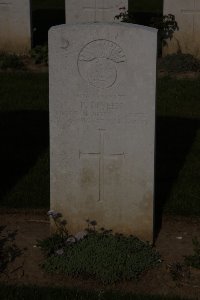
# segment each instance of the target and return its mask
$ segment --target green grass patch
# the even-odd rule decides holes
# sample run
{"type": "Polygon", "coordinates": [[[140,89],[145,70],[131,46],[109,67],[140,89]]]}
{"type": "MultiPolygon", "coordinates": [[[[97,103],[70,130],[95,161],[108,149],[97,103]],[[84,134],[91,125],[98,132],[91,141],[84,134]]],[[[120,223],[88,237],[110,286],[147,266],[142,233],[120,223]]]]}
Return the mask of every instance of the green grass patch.
{"type": "Polygon", "coordinates": [[[159,296],[147,295],[138,295],[122,293],[118,293],[114,292],[101,290],[97,292],[87,291],[82,291],[77,289],[57,288],[47,287],[25,286],[10,286],[0,284],[0,299],[5,300],[18,300],[25,299],[36,300],[40,299],[47,300],[53,300],[57,299],[62,300],[94,300],[98,299],[103,300],[158,300],[185,300],[182,298],[178,297],[162,296],[164,295],[159,296]]]}

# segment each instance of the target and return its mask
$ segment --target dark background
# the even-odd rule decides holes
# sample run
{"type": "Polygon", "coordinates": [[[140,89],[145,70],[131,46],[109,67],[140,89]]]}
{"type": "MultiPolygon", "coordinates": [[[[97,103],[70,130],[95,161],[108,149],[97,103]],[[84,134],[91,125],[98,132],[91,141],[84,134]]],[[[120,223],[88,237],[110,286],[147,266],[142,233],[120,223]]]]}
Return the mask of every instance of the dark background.
{"type": "MultiPolygon", "coordinates": [[[[43,45],[47,43],[48,37],[48,31],[51,26],[57,25],[65,23],[65,0],[32,0],[32,19],[33,41],[33,48],[37,45],[43,45]]],[[[152,17],[162,16],[163,0],[129,0],[129,11],[134,14],[135,23],[148,26],[152,17]]]]}

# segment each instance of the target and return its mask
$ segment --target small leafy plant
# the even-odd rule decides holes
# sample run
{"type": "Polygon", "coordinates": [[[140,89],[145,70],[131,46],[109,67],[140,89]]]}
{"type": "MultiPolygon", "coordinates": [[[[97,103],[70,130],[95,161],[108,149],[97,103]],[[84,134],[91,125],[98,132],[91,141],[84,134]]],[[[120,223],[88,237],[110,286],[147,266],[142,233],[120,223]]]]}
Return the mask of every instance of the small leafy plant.
{"type": "Polygon", "coordinates": [[[134,13],[132,13],[128,10],[126,10],[126,7],[120,7],[119,10],[119,14],[115,16],[115,19],[122,21],[120,22],[131,23],[135,23],[134,13]]]}
{"type": "MultiPolygon", "coordinates": [[[[54,273],[61,273],[75,277],[80,276],[87,278],[94,278],[106,284],[113,283],[120,280],[126,280],[137,279],[146,271],[158,265],[161,261],[160,256],[152,247],[149,243],[144,242],[133,236],[129,236],[127,237],[121,234],[112,234],[112,230],[107,230],[103,228],[99,230],[96,229],[97,223],[96,221],[90,221],[88,218],[87,223],[87,229],[84,231],[76,234],[75,236],[69,235],[67,230],[65,230],[63,235],[63,229],[57,229],[57,233],[48,239],[38,242],[38,246],[40,246],[45,256],[45,260],[43,267],[47,272],[54,273]]],[[[55,219],[54,215],[50,214],[57,223],[58,218],[55,219]]],[[[59,213],[59,218],[62,218],[59,213]]],[[[59,225],[61,220],[57,224],[59,225]]]]}
{"type": "Polygon", "coordinates": [[[46,45],[39,45],[37,46],[30,51],[30,55],[33,60],[35,64],[43,64],[48,65],[48,46],[46,45]]]}
{"type": "Polygon", "coordinates": [[[192,255],[187,256],[185,257],[185,261],[186,265],[199,269],[200,269],[200,242],[196,236],[192,241],[193,243],[194,254],[192,255]]]}
{"type": "Polygon", "coordinates": [[[54,254],[58,254],[63,252],[63,248],[65,245],[65,243],[69,237],[68,231],[66,228],[67,223],[66,220],[62,219],[62,214],[52,210],[50,210],[47,214],[48,214],[48,216],[52,218],[54,222],[56,228],[56,232],[51,236],[46,239],[37,241],[37,246],[41,248],[43,253],[46,257],[48,257],[54,254]]]}
{"type": "Polygon", "coordinates": [[[5,230],[6,226],[0,226],[0,274],[5,272],[9,264],[10,263],[14,261],[16,257],[20,256],[22,252],[21,251],[16,245],[15,243],[14,243],[17,232],[18,231],[9,231],[5,232],[5,230]]]}
{"type": "Polygon", "coordinates": [[[24,68],[24,64],[22,60],[22,57],[18,56],[15,54],[9,54],[4,52],[0,52],[0,69],[4,70],[11,69],[19,70],[24,68]]]}
{"type": "Polygon", "coordinates": [[[176,283],[181,284],[182,281],[190,278],[190,272],[188,268],[185,264],[182,264],[178,262],[177,262],[170,264],[167,266],[170,274],[172,278],[172,280],[178,282],[176,283]]]}
{"type": "Polygon", "coordinates": [[[152,18],[150,26],[151,26],[158,29],[158,35],[159,41],[161,41],[163,46],[166,46],[167,44],[167,39],[172,39],[174,32],[179,30],[178,24],[175,19],[175,17],[173,14],[170,14],[159,17],[154,17],[152,18]]]}

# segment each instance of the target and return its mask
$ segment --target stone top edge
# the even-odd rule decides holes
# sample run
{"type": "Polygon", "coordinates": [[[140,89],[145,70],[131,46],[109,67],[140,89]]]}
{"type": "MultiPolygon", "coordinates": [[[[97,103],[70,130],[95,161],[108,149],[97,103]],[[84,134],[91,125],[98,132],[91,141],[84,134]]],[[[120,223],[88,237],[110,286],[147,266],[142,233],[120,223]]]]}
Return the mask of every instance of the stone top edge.
{"type": "Polygon", "coordinates": [[[126,23],[120,22],[122,23],[108,22],[99,22],[93,23],[87,22],[89,23],[69,23],[60,25],[52,26],[49,30],[49,32],[59,30],[61,30],[65,28],[73,28],[74,26],[75,30],[77,26],[81,26],[83,28],[89,28],[90,26],[97,27],[101,26],[101,27],[105,26],[122,27],[123,27],[142,30],[147,31],[154,33],[157,33],[158,29],[151,27],[135,24],[130,23],[126,23]]]}

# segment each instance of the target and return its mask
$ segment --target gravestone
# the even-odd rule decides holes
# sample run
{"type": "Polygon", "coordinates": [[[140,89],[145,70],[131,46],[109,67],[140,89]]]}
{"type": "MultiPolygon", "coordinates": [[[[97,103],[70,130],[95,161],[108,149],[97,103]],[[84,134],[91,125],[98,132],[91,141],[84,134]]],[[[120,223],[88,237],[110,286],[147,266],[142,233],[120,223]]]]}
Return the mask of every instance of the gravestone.
{"type": "Polygon", "coordinates": [[[179,52],[192,54],[196,57],[200,58],[200,41],[199,37],[200,33],[200,0],[164,0],[164,15],[171,14],[175,15],[175,18],[178,23],[179,31],[176,31],[172,39],[167,41],[167,46],[163,46],[163,52],[164,56],[168,54],[178,53],[179,52]]]}
{"type": "Polygon", "coordinates": [[[30,0],[0,0],[0,51],[4,51],[13,53],[22,54],[27,53],[31,48],[31,25],[30,4],[30,0]]]}
{"type": "Polygon", "coordinates": [[[114,17],[117,15],[121,12],[120,8],[124,8],[128,9],[128,0],[73,0],[65,0],[66,23],[76,23],[99,22],[115,22],[119,21],[114,17]]]}
{"type": "Polygon", "coordinates": [[[155,29],[137,25],[121,23],[99,24],[87,24],[64,25],[52,27],[49,33],[50,102],[50,157],[51,191],[51,209],[61,212],[68,222],[70,232],[75,233],[86,228],[86,219],[95,220],[99,226],[126,234],[134,234],[145,240],[152,240],[153,236],[154,163],[155,111],[156,65],[157,32],[155,29]]]}

